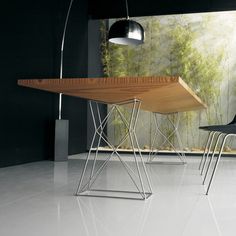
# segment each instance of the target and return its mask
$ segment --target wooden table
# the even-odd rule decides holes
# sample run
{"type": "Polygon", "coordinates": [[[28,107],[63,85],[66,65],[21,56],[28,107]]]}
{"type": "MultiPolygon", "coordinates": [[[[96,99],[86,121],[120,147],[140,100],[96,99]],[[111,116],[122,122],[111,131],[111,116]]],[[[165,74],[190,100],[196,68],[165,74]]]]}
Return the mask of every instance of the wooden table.
{"type": "Polygon", "coordinates": [[[90,148],[81,176],[76,193],[78,195],[101,196],[102,190],[93,189],[92,186],[97,178],[105,167],[110,159],[114,156],[118,158],[134,184],[138,191],[108,190],[103,190],[106,197],[125,198],[138,198],[133,196],[140,196],[142,200],[150,197],[152,193],[152,189],[150,181],[139,146],[135,130],[140,109],[152,112],[166,114],[201,109],[206,107],[204,103],[195,94],[180,77],[164,77],[151,76],[147,77],[127,77],[105,78],[79,78],[57,79],[46,79],[18,80],[18,85],[57,93],[61,93],[65,95],[74,96],[90,100],[90,107],[95,131],[93,137],[90,148]],[[127,133],[125,133],[118,146],[115,146],[107,139],[105,130],[109,119],[114,111],[118,114],[126,127],[127,133]],[[135,170],[131,168],[130,164],[124,161],[118,151],[119,148],[128,137],[131,143],[135,162],[135,170]],[[110,147],[112,151],[111,155],[104,161],[102,165],[96,167],[98,154],[98,148],[101,142],[105,142],[110,147]],[[100,115],[98,105],[95,110],[91,104],[91,100],[93,101],[112,105],[106,117],[102,119],[100,115]],[[123,115],[118,105],[131,104],[131,114],[130,119],[126,119],[123,115]],[[90,170],[88,164],[92,154],[92,149],[97,136],[98,142],[90,170]],[[129,195],[124,197],[114,196],[114,193],[119,194],[123,193],[129,195]],[[111,195],[107,196],[108,191],[111,195]],[[90,174],[86,175],[89,170],[90,174]],[[85,181],[86,176],[89,178],[85,181]]]}
{"type": "Polygon", "coordinates": [[[149,77],[136,77],[92,78],[49,79],[18,80],[18,85],[24,86],[56,93],[62,93],[66,95],[78,97],[110,104],[135,99],[142,100],[141,109],[153,112],[164,113],[162,114],[169,113],[196,110],[206,108],[206,105],[201,100],[188,86],[180,77],[167,77],[151,76],[149,77]]]}

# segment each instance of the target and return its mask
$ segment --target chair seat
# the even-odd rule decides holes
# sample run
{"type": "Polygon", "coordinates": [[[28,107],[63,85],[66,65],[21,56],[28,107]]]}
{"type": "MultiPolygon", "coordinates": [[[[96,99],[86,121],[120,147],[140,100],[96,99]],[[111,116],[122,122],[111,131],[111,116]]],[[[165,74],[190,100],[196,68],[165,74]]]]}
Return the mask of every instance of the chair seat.
{"type": "Polygon", "coordinates": [[[207,131],[211,131],[225,133],[227,134],[232,133],[236,133],[236,114],[233,119],[230,123],[223,125],[219,125],[203,126],[199,127],[199,129],[202,129],[207,131]]]}
{"type": "Polygon", "coordinates": [[[220,125],[204,126],[198,128],[201,129],[209,131],[213,131],[218,132],[229,134],[230,133],[236,133],[236,124],[230,124],[226,125],[220,125]]]}
{"type": "Polygon", "coordinates": [[[236,114],[233,119],[230,123],[223,125],[200,126],[199,129],[210,131],[205,148],[205,149],[200,162],[199,169],[201,169],[201,175],[203,174],[210,152],[212,143],[217,132],[217,138],[215,142],[215,146],[211,155],[210,160],[207,167],[204,178],[203,183],[204,185],[214,156],[216,152],[218,143],[221,137],[223,136],[222,144],[221,145],[220,150],[217,157],[209,183],[207,188],[206,195],[208,195],[209,190],[215,174],[224,146],[227,138],[232,136],[236,136],[236,114]]]}

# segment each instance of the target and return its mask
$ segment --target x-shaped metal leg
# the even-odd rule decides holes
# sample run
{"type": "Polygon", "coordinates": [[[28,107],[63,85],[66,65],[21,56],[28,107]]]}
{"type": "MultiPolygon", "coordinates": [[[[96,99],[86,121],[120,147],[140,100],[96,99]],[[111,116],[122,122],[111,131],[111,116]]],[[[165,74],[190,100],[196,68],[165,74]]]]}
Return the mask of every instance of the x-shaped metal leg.
{"type": "Polygon", "coordinates": [[[134,100],[122,102],[117,104],[112,104],[111,108],[106,117],[102,119],[100,113],[98,103],[96,102],[96,108],[94,109],[90,100],[89,104],[91,113],[95,130],[90,147],[79,182],[76,192],[76,195],[85,196],[108,197],[118,198],[141,199],[147,199],[152,193],[152,189],[151,184],[146,168],[141,152],[135,130],[136,128],[141,102],[135,98],[134,100]],[[133,183],[137,190],[136,192],[132,191],[114,190],[109,190],[93,189],[92,186],[98,177],[102,172],[107,165],[110,160],[113,156],[117,157],[123,166],[133,183]],[[104,131],[108,122],[112,115],[115,111],[120,117],[122,121],[125,126],[127,131],[122,138],[117,146],[115,146],[108,140],[107,136],[104,131]],[[135,170],[132,169],[128,163],[124,161],[118,150],[121,146],[128,138],[131,144],[134,157],[135,165],[135,170]],[[102,141],[108,145],[112,152],[102,164],[95,169],[97,162],[99,147],[102,141]],[[120,108],[119,105],[132,105],[130,119],[127,119],[120,108]],[[98,194],[102,192],[120,193],[125,193],[134,194],[134,196],[140,195],[140,197],[124,197],[119,195],[113,196],[104,195],[98,194]],[[93,159],[91,158],[92,154],[92,150],[95,143],[96,137],[98,137],[97,142],[95,154],[93,159]],[[90,172],[87,182],[85,179],[86,172],[90,172]],[[92,166],[90,169],[89,164],[90,159],[92,162],[92,166]]]}
{"type": "Polygon", "coordinates": [[[147,162],[148,164],[157,163],[159,162],[154,162],[153,160],[157,155],[159,150],[156,147],[156,141],[159,135],[164,138],[164,140],[160,146],[165,145],[163,144],[168,143],[175,152],[179,158],[181,162],[181,163],[185,164],[186,162],[186,157],[184,152],[183,151],[183,146],[179,133],[178,129],[180,118],[180,116],[178,112],[177,114],[177,118],[176,122],[173,122],[169,117],[170,113],[166,115],[166,119],[171,125],[173,129],[171,133],[168,135],[167,135],[161,130],[160,125],[158,122],[158,116],[157,118],[158,113],[152,113],[154,114],[155,126],[156,130],[155,131],[154,137],[152,141],[151,148],[147,162]],[[174,136],[175,134],[177,138],[178,145],[181,151],[177,150],[175,146],[170,140],[170,138],[174,136]]]}

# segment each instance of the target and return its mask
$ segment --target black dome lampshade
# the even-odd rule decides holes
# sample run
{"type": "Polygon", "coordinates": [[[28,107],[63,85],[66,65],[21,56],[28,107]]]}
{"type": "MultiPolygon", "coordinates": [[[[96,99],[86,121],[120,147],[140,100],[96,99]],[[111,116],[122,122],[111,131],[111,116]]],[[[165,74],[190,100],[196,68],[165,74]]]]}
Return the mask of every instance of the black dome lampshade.
{"type": "Polygon", "coordinates": [[[143,43],[144,43],[144,30],[142,26],[142,25],[135,21],[129,19],[128,4],[127,0],[125,0],[126,10],[126,19],[117,21],[110,27],[108,38],[109,41],[116,44],[129,45],[139,45],[143,43]]]}
{"type": "Polygon", "coordinates": [[[120,20],[114,23],[110,28],[108,38],[109,41],[116,44],[129,45],[139,45],[143,43],[144,43],[144,30],[142,26],[142,25],[135,21],[127,19],[123,20],[120,20]]]}

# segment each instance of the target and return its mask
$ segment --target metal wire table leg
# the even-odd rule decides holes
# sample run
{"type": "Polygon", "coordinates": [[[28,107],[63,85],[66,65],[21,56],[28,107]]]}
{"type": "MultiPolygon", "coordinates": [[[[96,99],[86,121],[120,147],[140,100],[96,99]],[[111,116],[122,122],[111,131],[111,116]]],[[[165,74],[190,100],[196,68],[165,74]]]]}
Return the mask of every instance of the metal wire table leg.
{"type": "MultiPolygon", "coordinates": [[[[119,109],[120,108],[117,108],[122,118],[124,123],[125,123],[127,128],[130,130],[134,137],[135,142],[138,150],[139,155],[142,165],[142,167],[144,171],[148,184],[149,188],[149,190],[152,194],[152,188],[150,179],[148,175],[144,161],[142,155],[138,141],[137,136],[135,131],[137,123],[139,113],[141,104],[139,100],[137,107],[138,105],[137,110],[136,117],[134,121],[133,127],[132,128],[132,122],[130,122],[131,125],[129,125],[127,121],[119,109]]],[[[133,141],[131,141],[133,145],[132,146],[134,154],[135,152],[135,146],[133,141]]],[[[132,136],[131,139],[132,140],[133,140],[132,136]]],[[[138,167],[137,169],[139,169],[138,167]]]]}
{"type": "Polygon", "coordinates": [[[107,197],[118,198],[139,199],[144,200],[152,195],[152,189],[151,184],[142,155],[140,149],[135,131],[141,104],[141,101],[137,99],[133,99],[133,100],[121,102],[116,104],[112,104],[111,108],[106,117],[102,119],[100,113],[98,104],[96,102],[96,108],[94,109],[90,100],[89,105],[95,130],[90,147],[82,172],[76,192],[77,196],[107,197]],[[110,189],[94,189],[93,186],[96,180],[105,168],[112,157],[117,157],[121,163],[137,190],[138,191],[108,190],[110,189]],[[119,142],[118,146],[114,146],[107,137],[106,133],[104,131],[109,120],[114,112],[118,113],[126,128],[126,132],[123,137],[119,142]],[[119,152],[119,147],[129,138],[131,144],[134,158],[135,165],[135,169],[131,168],[130,164],[123,160],[122,156],[119,152]],[[107,159],[101,164],[97,164],[99,149],[99,147],[102,141],[111,148],[111,153],[107,159]],[[119,107],[119,106],[123,105],[132,105],[130,119],[127,119],[119,107]],[[128,194],[133,196],[125,197],[120,194],[128,194]],[[96,150],[95,151],[94,156],[92,159],[92,150],[96,150]],[[104,194],[100,194],[103,192],[110,193],[110,195],[104,194]],[[94,143],[97,137],[97,145],[94,143]],[[92,161],[92,165],[88,164],[92,161]],[[94,145],[97,147],[94,149],[94,145]],[[87,176],[88,180],[85,179],[87,176]]]}
{"type": "Polygon", "coordinates": [[[166,116],[166,118],[173,128],[172,132],[167,136],[162,130],[161,131],[160,125],[158,122],[158,116],[157,118],[158,113],[153,113],[155,122],[155,126],[156,128],[154,138],[153,137],[151,148],[147,162],[147,164],[157,163],[159,162],[153,162],[153,160],[158,154],[158,149],[155,150],[155,143],[157,139],[158,134],[160,134],[164,139],[160,146],[165,145],[163,144],[168,143],[177,155],[179,158],[182,164],[185,164],[186,162],[186,158],[185,154],[183,150],[183,146],[178,130],[179,123],[180,121],[180,117],[179,113],[171,113],[173,114],[177,114],[177,120],[175,123],[167,116],[172,114],[165,114],[166,116]],[[181,151],[178,151],[174,145],[169,139],[176,134],[178,144],[181,151]]]}
{"type": "MultiPolygon", "coordinates": [[[[112,108],[111,110],[100,124],[98,127],[97,127],[94,114],[92,104],[90,100],[89,103],[89,104],[93,120],[93,122],[95,130],[91,143],[89,151],[84,165],[80,180],[76,191],[76,195],[78,195],[78,194],[81,189],[82,184],[87,167],[92,150],[95,140],[97,134],[97,130],[99,129],[101,129],[99,128],[103,126],[103,123],[106,123],[113,110],[112,108]]],[[[95,162],[95,159],[94,160],[95,162]]]]}

